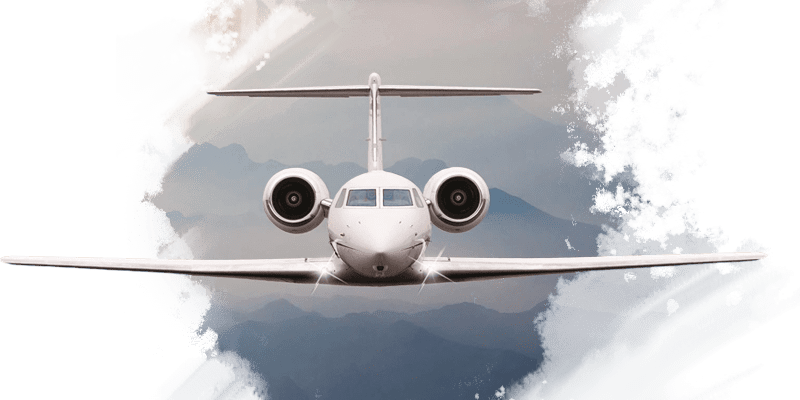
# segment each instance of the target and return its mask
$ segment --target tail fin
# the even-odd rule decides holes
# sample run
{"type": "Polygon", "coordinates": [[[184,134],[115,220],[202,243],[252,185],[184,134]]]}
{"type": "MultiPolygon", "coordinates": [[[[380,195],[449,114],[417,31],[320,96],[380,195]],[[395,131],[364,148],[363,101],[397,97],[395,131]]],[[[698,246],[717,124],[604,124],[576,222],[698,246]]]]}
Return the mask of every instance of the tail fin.
{"type": "Polygon", "coordinates": [[[382,145],[380,111],[380,96],[421,97],[448,96],[483,96],[506,95],[527,95],[541,93],[540,89],[514,88],[451,87],[439,86],[380,85],[380,77],[376,72],[370,75],[368,85],[317,87],[266,89],[232,90],[212,91],[207,94],[222,96],[276,97],[370,97],[370,108],[368,162],[368,171],[382,170],[382,145]]]}

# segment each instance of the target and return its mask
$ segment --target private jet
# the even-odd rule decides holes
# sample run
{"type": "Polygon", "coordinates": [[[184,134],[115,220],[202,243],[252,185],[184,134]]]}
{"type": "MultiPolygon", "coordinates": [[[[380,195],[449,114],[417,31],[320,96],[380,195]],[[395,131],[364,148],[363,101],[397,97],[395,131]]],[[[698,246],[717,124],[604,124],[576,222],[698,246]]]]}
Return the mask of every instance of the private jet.
{"type": "Polygon", "coordinates": [[[368,171],[348,181],[331,197],[325,184],[316,173],[303,168],[291,168],[280,171],[267,182],[262,199],[264,211],[271,222],[285,232],[299,234],[311,231],[327,219],[328,238],[333,251],[331,257],[315,258],[245,260],[192,260],[38,257],[25,256],[3,257],[2,261],[10,264],[156,272],[315,284],[314,291],[319,284],[370,286],[423,285],[427,283],[459,282],[534,275],[695,264],[752,261],[766,257],[764,253],[735,253],[683,254],[558,258],[480,258],[426,257],[425,252],[431,240],[432,226],[451,233],[464,233],[477,226],[486,215],[490,205],[489,188],[481,176],[469,169],[461,167],[447,168],[433,175],[422,190],[406,178],[383,170],[380,96],[422,97],[427,96],[471,96],[530,95],[542,92],[537,89],[383,85],[378,73],[369,75],[368,85],[212,91],[208,94],[220,96],[278,97],[369,97],[368,171]]]}

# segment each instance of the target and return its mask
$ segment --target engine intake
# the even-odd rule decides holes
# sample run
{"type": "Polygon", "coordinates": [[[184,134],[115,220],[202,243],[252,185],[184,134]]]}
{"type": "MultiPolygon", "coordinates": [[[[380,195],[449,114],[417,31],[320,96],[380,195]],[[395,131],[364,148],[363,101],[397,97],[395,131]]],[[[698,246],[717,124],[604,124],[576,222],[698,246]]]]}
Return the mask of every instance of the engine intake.
{"type": "Polygon", "coordinates": [[[267,184],[264,191],[263,200],[264,209],[270,221],[282,230],[291,233],[305,233],[319,226],[325,217],[321,202],[329,197],[328,189],[320,177],[311,171],[300,168],[289,168],[281,171],[273,176],[267,184]]]}
{"type": "Polygon", "coordinates": [[[484,180],[476,173],[470,169],[456,167],[443,170],[434,175],[425,186],[423,193],[425,198],[431,200],[430,214],[432,223],[442,230],[453,233],[467,231],[478,225],[487,213],[489,206],[489,190],[484,180]]]}

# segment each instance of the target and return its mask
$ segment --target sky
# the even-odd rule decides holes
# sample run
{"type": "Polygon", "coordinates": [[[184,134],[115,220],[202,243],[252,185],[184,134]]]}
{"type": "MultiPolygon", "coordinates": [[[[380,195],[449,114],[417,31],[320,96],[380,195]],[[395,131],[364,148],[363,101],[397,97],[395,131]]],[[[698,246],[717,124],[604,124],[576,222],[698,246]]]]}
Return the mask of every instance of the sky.
{"type": "MultiPolygon", "coordinates": [[[[517,87],[541,89],[543,93],[531,96],[420,99],[382,98],[385,167],[409,157],[473,169],[493,188],[500,189],[561,220],[590,224],[606,232],[588,252],[600,255],[717,251],[724,242],[721,232],[700,231],[690,202],[674,198],[658,206],[648,199],[643,167],[634,157],[641,148],[660,154],[682,140],[689,105],[681,100],[666,104],[663,134],[658,141],[644,135],[647,121],[639,116],[628,122],[626,139],[608,139],[620,98],[647,101],[660,93],[657,84],[644,91],[631,78],[625,60],[651,53],[654,33],[647,30],[630,49],[619,44],[623,26],[640,23],[644,4],[613,1],[465,2],[460,1],[376,3],[370,2],[267,2],[242,0],[213,2],[193,21],[165,18],[133,34],[116,36],[116,91],[129,100],[142,99],[135,111],[153,127],[142,139],[126,208],[131,256],[145,258],[179,254],[181,258],[261,258],[322,256],[328,245],[324,227],[299,237],[279,232],[260,210],[260,193],[240,189],[253,178],[245,169],[320,162],[317,167],[348,171],[347,165],[366,166],[367,98],[323,99],[219,98],[205,94],[207,90],[366,84],[369,73],[378,72],[384,84],[517,87]],[[244,169],[220,167],[218,158],[199,162],[193,156],[201,144],[233,151],[223,159],[243,161],[244,169]],[[639,234],[675,212],[686,221],[682,231],[669,230],[655,238],[644,238],[639,234]],[[602,211],[596,206],[598,193],[607,194],[614,209],[626,208],[624,212],[602,211]],[[208,250],[221,238],[236,245],[221,253],[208,250]],[[607,65],[622,70],[611,79],[597,79],[607,65]],[[605,161],[613,149],[621,161],[613,168],[605,161]],[[171,252],[168,243],[181,242],[179,253],[171,252]]],[[[163,308],[178,316],[185,326],[200,324],[203,312],[212,302],[239,309],[256,307],[269,299],[292,296],[310,306],[331,296],[344,295],[436,306],[468,301],[504,312],[523,311],[548,298],[570,306],[623,314],[658,308],[679,317],[758,268],[759,263],[742,263],[740,268],[722,278],[687,266],[663,276],[644,269],[633,275],[615,271],[501,280],[474,284],[432,285],[419,295],[416,288],[321,288],[312,299],[310,287],[290,284],[145,274],[143,280],[163,308]]],[[[680,155],[657,170],[662,180],[676,179],[680,166],[703,158],[702,153],[680,155]]],[[[694,25],[699,29],[706,17],[723,15],[728,2],[720,0],[703,9],[694,25]]],[[[704,70],[684,71],[686,86],[701,87],[704,70]]],[[[641,80],[657,83],[662,65],[655,65],[641,80]]],[[[462,249],[482,245],[464,232],[462,249]]],[[[741,250],[764,250],[756,241],[742,243],[741,250]]],[[[444,255],[470,256],[450,249],[444,255]]],[[[685,11],[679,6],[665,18],[685,11]]]]}
{"type": "MultiPolygon", "coordinates": [[[[370,73],[378,72],[385,84],[454,85],[537,87],[544,91],[542,95],[489,98],[381,99],[385,166],[408,157],[442,160],[449,165],[464,165],[465,161],[495,187],[505,190],[558,217],[596,223],[604,220],[587,211],[596,186],[574,169],[566,169],[556,154],[573,142],[561,127],[552,124],[564,118],[550,110],[569,96],[567,61],[554,56],[552,43],[567,35],[566,25],[559,22],[581,10],[575,2],[556,3],[553,13],[535,14],[526,3],[507,3],[415,2],[364,3],[315,1],[298,3],[297,11],[285,11],[286,22],[308,23],[289,40],[271,51],[251,50],[246,43],[229,54],[231,66],[241,59],[252,59],[250,69],[221,86],[227,88],[278,87],[365,84],[370,73]]],[[[365,167],[364,147],[354,143],[365,140],[366,103],[361,99],[267,99],[210,99],[191,119],[186,134],[194,141],[208,142],[221,148],[233,142],[243,145],[254,162],[273,160],[289,165],[310,161],[321,161],[331,164],[353,161],[365,167]]],[[[233,19],[219,31],[238,34],[238,20],[233,19]]],[[[271,35],[256,33],[249,43],[257,43],[271,35]]]]}

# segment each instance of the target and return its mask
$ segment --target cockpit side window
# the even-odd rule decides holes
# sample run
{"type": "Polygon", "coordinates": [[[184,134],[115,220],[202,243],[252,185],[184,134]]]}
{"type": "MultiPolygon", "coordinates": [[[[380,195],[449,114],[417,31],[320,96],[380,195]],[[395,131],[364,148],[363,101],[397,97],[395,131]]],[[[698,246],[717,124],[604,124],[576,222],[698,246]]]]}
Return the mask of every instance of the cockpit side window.
{"type": "Polygon", "coordinates": [[[336,203],[335,208],[341,208],[344,202],[346,189],[343,188],[336,203]]]}
{"type": "Polygon", "coordinates": [[[354,190],[350,189],[348,193],[348,197],[347,206],[376,206],[376,189],[358,189],[354,190]]]}
{"type": "Polygon", "coordinates": [[[410,191],[407,189],[383,189],[383,207],[392,206],[412,206],[412,203],[410,191]]]}
{"type": "Polygon", "coordinates": [[[422,208],[425,206],[425,202],[423,201],[422,200],[416,188],[414,190],[413,188],[414,198],[414,199],[418,208],[422,208]]]}

